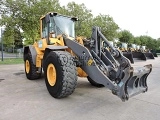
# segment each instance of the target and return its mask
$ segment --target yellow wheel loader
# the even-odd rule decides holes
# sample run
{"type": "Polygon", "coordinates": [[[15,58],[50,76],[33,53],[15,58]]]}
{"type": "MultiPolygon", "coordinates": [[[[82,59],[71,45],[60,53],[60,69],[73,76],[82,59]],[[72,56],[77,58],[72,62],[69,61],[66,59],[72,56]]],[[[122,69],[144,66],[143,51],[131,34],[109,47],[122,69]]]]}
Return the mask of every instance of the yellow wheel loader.
{"type": "Polygon", "coordinates": [[[24,54],[25,72],[28,79],[32,80],[40,78],[43,70],[44,74],[46,86],[51,96],[55,98],[62,98],[71,95],[74,91],[76,87],[78,77],[86,77],[92,85],[99,87],[104,86],[109,89],[110,89],[113,94],[119,97],[122,101],[126,101],[131,97],[138,94],[146,92],[148,90],[147,83],[147,77],[150,73],[152,69],[152,65],[150,64],[145,66],[140,69],[133,68],[129,60],[117,49],[110,45],[108,41],[101,32],[100,27],[93,27],[92,30],[91,39],[87,40],[83,40],[80,38],[75,38],[75,34],[74,25],[78,18],[66,16],[51,12],[44,16],[40,19],[41,33],[41,39],[33,44],[25,47],[24,50],[24,54]],[[102,46],[102,40],[110,47],[110,52],[102,46]]]}

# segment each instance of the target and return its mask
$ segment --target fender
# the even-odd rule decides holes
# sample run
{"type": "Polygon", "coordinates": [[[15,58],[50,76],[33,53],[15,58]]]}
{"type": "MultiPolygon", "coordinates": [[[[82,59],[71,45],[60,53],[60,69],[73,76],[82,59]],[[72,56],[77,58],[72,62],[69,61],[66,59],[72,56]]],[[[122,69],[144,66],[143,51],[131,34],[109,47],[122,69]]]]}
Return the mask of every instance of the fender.
{"type": "Polygon", "coordinates": [[[36,65],[36,59],[37,53],[35,47],[31,45],[24,47],[24,56],[23,57],[27,54],[29,53],[27,52],[30,52],[32,56],[33,64],[36,65]]]}
{"type": "MultiPolygon", "coordinates": [[[[36,64],[37,50],[36,52],[35,46],[31,45],[27,46],[24,48],[24,56],[29,52],[30,52],[32,56],[33,64],[36,65],[36,64]]],[[[50,51],[59,50],[65,49],[69,47],[65,46],[58,46],[48,45],[46,49],[45,50],[43,60],[43,62],[50,51]]]]}

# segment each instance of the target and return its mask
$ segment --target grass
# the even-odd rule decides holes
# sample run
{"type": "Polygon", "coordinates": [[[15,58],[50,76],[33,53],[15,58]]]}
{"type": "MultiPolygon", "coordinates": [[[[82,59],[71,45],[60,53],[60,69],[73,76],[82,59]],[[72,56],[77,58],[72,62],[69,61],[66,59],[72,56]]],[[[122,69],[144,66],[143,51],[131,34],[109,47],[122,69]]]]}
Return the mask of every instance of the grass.
{"type": "Polygon", "coordinates": [[[22,64],[23,62],[23,58],[6,58],[2,61],[0,58],[0,65],[14,64],[22,64]]]}

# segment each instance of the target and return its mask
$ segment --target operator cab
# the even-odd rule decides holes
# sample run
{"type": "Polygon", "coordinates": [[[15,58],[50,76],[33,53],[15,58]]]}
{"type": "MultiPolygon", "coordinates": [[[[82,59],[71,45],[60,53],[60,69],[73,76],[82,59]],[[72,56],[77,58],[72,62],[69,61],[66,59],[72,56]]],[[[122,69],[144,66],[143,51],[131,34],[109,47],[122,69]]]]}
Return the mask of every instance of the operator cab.
{"type": "Polygon", "coordinates": [[[59,35],[65,35],[69,37],[75,38],[75,21],[79,20],[78,19],[74,17],[71,17],[62,15],[55,13],[48,13],[48,14],[40,19],[41,23],[41,38],[46,38],[48,41],[50,37],[55,38],[59,35]]]}

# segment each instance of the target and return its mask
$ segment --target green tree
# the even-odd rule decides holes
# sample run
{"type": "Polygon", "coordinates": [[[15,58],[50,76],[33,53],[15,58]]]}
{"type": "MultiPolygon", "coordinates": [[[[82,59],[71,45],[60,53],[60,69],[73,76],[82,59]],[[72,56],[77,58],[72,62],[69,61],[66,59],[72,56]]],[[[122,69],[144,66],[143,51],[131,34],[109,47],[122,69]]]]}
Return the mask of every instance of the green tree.
{"type": "Polygon", "coordinates": [[[141,44],[140,37],[134,37],[132,41],[131,42],[131,43],[139,45],[141,44]]]}
{"type": "Polygon", "coordinates": [[[79,18],[79,22],[76,23],[76,35],[90,37],[92,30],[92,26],[95,25],[101,27],[102,31],[107,38],[109,40],[113,40],[118,37],[117,36],[117,30],[119,29],[118,25],[114,22],[113,18],[108,15],[99,15],[94,18],[90,10],[83,4],[76,4],[75,2],[71,2],[66,5],[68,6],[60,6],[59,0],[2,0],[4,1],[0,1],[0,15],[1,13],[0,25],[2,25],[6,26],[5,34],[5,38],[4,36],[6,42],[8,41],[9,43],[14,41],[14,29],[16,29],[22,32],[16,32],[25,39],[25,44],[32,44],[35,40],[40,38],[40,31],[39,18],[47,13],[51,11],[71,16],[74,16],[79,18]]]}
{"type": "Polygon", "coordinates": [[[85,5],[83,4],[77,4],[74,2],[70,2],[67,4],[68,5],[64,7],[64,6],[61,8],[64,14],[65,13],[67,15],[76,17],[80,20],[76,23],[76,35],[81,36],[90,37],[91,35],[91,29],[93,16],[91,12],[91,10],[87,9],[85,5]]]}
{"type": "Polygon", "coordinates": [[[3,38],[3,42],[6,46],[7,47],[13,47],[18,48],[22,47],[23,43],[22,45],[22,36],[20,30],[16,28],[11,26],[7,26],[4,31],[3,38]]]}
{"type": "Polygon", "coordinates": [[[129,43],[133,43],[134,36],[133,36],[131,32],[127,30],[124,30],[118,33],[120,34],[119,41],[122,42],[129,43]]]}
{"type": "Polygon", "coordinates": [[[7,45],[5,46],[8,47],[12,47],[14,43],[14,28],[11,26],[7,26],[4,31],[2,39],[3,39],[3,44],[7,45]]]}
{"type": "Polygon", "coordinates": [[[108,15],[101,15],[101,14],[97,16],[93,19],[93,26],[97,26],[101,27],[101,30],[102,32],[109,41],[113,41],[114,39],[118,38],[118,31],[119,27],[118,26],[114,21],[112,17],[108,15]]]}
{"type": "Polygon", "coordinates": [[[143,35],[144,36],[140,36],[141,45],[144,46],[145,46],[149,49],[158,49],[160,45],[159,41],[155,39],[153,39],[153,38],[149,36],[143,35]]]}
{"type": "Polygon", "coordinates": [[[160,50],[160,38],[158,38],[157,41],[157,50],[160,50]]]}
{"type": "Polygon", "coordinates": [[[40,38],[40,31],[39,18],[50,11],[55,11],[59,12],[60,10],[60,5],[58,0],[21,0],[2,0],[4,1],[0,1],[1,5],[0,6],[1,20],[0,25],[11,26],[13,27],[21,30],[25,36],[25,37],[29,37],[25,39],[27,39],[32,43],[38,38],[40,38]]]}
{"type": "Polygon", "coordinates": [[[146,44],[147,48],[152,49],[157,49],[158,47],[157,41],[154,39],[148,36],[147,35],[147,40],[146,44]]]}
{"type": "Polygon", "coordinates": [[[23,39],[22,35],[19,29],[15,28],[14,27],[14,32],[13,30],[14,34],[13,37],[14,35],[13,39],[14,37],[14,42],[15,48],[22,48],[23,47],[23,43],[22,39],[23,39]]]}
{"type": "Polygon", "coordinates": [[[143,36],[145,35],[141,36],[143,35],[140,36],[141,45],[144,46],[146,45],[148,38],[148,36],[143,36]]]}

